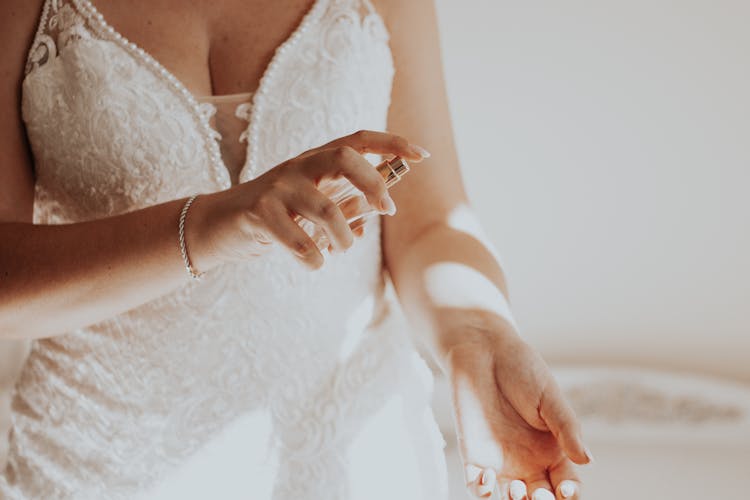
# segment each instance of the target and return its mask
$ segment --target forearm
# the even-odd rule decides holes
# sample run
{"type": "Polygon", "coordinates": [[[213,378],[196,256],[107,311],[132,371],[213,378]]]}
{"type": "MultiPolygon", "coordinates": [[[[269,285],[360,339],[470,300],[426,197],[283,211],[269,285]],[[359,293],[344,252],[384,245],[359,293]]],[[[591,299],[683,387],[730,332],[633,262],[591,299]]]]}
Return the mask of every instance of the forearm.
{"type": "MultiPolygon", "coordinates": [[[[30,338],[54,335],[108,318],[161,296],[189,280],[178,246],[178,222],[185,198],[114,217],[82,223],[51,226],[16,223],[0,224],[0,338],[30,338]]],[[[317,189],[319,179],[343,177],[364,194],[371,206],[383,210],[387,189],[383,178],[361,154],[365,152],[401,156],[413,162],[423,158],[419,150],[405,138],[382,132],[360,131],[307,151],[272,168],[256,178],[227,189],[198,197],[190,208],[185,227],[185,240],[190,260],[199,271],[205,272],[224,262],[243,260],[260,253],[271,243],[281,244],[308,268],[317,269],[325,260],[315,243],[289,214],[297,214],[322,226],[327,233],[337,235],[337,243],[344,250],[354,241],[345,217],[332,200],[317,189]]]]}
{"type": "MultiPolygon", "coordinates": [[[[177,231],[179,215],[185,200],[181,199],[116,216],[79,223],[59,225],[36,225],[25,223],[0,223],[0,335],[4,338],[37,338],[58,334],[108,318],[163,295],[189,280],[179,250],[177,231]]],[[[202,196],[190,208],[186,224],[187,236],[194,234],[193,228],[200,224],[202,196]]],[[[202,265],[209,265],[210,260],[202,259],[202,265]]]]}
{"type": "Polygon", "coordinates": [[[440,363],[452,347],[474,335],[481,337],[490,331],[492,335],[502,332],[515,335],[515,326],[509,310],[505,277],[493,249],[481,236],[443,222],[432,225],[408,243],[401,245],[386,245],[386,263],[404,311],[410,322],[420,334],[426,334],[426,339],[440,363]]]}

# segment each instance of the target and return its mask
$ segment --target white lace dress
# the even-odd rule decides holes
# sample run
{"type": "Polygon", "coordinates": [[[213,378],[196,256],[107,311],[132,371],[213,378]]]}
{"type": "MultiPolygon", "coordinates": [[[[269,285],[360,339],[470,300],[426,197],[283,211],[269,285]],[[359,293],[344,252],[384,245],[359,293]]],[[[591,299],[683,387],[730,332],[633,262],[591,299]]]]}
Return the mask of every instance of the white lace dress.
{"type": "MultiPolygon", "coordinates": [[[[0,499],[88,499],[133,498],[154,489],[236,420],[258,414],[270,424],[245,430],[265,445],[262,461],[243,464],[249,474],[259,472],[271,482],[268,490],[250,488],[245,499],[357,499],[350,480],[352,463],[368,456],[377,481],[393,486],[391,498],[445,498],[445,473],[442,440],[429,408],[430,375],[422,359],[416,355],[388,294],[384,293],[378,218],[370,218],[363,237],[347,253],[330,256],[321,271],[309,272],[281,247],[245,263],[225,265],[167,295],[111,319],[35,343],[14,393],[8,465],[0,477],[0,499]],[[388,454],[371,443],[388,444],[388,454]]],[[[193,194],[227,188],[232,183],[221,153],[221,136],[211,127],[212,105],[200,102],[158,62],[115,31],[88,0],[46,0],[23,80],[23,114],[34,156],[37,179],[34,222],[56,224],[106,217],[193,194]]],[[[250,180],[289,157],[360,128],[385,129],[393,71],[386,27],[367,0],[316,0],[293,35],[277,50],[248,106],[237,111],[247,126],[240,139],[246,143],[246,157],[239,173],[240,182],[250,180]]]]}

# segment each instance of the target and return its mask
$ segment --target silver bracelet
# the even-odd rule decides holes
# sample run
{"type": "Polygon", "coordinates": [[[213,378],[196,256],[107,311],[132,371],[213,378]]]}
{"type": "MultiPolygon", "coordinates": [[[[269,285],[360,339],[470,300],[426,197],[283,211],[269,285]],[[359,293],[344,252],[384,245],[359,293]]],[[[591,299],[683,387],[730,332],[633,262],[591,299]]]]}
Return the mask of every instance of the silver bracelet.
{"type": "Polygon", "coordinates": [[[199,195],[194,195],[188,198],[183,207],[180,214],[178,227],[179,241],[179,247],[187,271],[193,279],[200,279],[204,273],[197,272],[192,265],[188,255],[184,236],[185,230],[185,223],[188,210],[193,202],[197,197],[199,195]]]}

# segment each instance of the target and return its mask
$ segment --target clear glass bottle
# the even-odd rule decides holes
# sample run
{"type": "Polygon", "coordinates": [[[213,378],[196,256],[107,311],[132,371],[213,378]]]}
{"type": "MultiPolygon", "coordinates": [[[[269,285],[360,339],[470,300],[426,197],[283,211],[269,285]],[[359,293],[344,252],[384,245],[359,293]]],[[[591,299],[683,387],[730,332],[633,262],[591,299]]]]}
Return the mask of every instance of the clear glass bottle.
{"type": "MultiPolygon", "coordinates": [[[[362,192],[344,177],[333,179],[323,179],[317,188],[339,206],[353,231],[364,224],[367,217],[381,213],[371,206],[362,192]]],[[[374,167],[383,178],[388,189],[397,183],[410,168],[405,160],[398,156],[384,161],[374,167]]],[[[312,239],[321,250],[328,248],[330,241],[325,231],[315,223],[296,215],[295,220],[312,239]]]]}

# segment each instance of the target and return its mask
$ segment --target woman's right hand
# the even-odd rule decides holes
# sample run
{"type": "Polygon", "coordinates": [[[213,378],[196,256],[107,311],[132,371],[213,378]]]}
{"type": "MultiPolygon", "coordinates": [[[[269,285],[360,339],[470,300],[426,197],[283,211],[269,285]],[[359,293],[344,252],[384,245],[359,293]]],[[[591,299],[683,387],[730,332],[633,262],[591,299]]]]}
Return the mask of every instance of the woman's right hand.
{"type": "Polygon", "coordinates": [[[405,138],[388,133],[363,130],[305,152],[278,165],[257,178],[226,190],[197,197],[192,206],[186,222],[186,243],[193,265],[201,272],[222,262],[247,259],[251,255],[258,254],[259,247],[275,241],[289,249],[297,259],[312,269],[318,269],[324,262],[323,256],[311,238],[293,219],[297,214],[323,228],[329,237],[333,249],[343,251],[352,246],[354,236],[342,212],[333,201],[318,190],[318,185],[323,178],[345,177],[364,194],[372,207],[384,214],[395,214],[395,205],[388,192],[384,181],[373,166],[363,157],[364,153],[397,155],[413,162],[420,161],[429,155],[423,148],[409,143],[405,138]]]}

